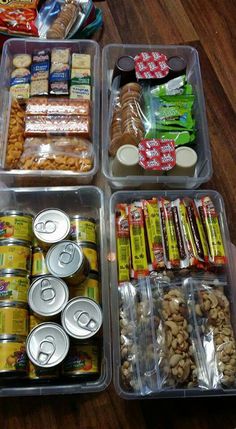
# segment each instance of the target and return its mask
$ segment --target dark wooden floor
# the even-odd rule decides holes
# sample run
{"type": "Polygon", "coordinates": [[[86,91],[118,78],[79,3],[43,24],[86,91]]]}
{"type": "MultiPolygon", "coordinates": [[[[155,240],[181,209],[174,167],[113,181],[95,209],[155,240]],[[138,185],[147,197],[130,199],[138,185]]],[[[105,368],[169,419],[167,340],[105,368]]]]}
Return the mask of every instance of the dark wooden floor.
{"type": "MultiPolygon", "coordinates": [[[[189,44],[197,48],[199,52],[207,107],[208,120],[213,160],[214,175],[210,183],[206,184],[205,188],[217,189],[224,196],[232,241],[236,244],[236,124],[235,118],[236,94],[236,43],[235,36],[236,0],[109,0],[96,3],[104,12],[105,30],[94,37],[102,46],[109,43],[189,44]]],[[[236,398],[212,399],[125,401],[117,397],[112,386],[105,392],[95,395],[32,398],[0,399],[0,429],[7,429],[132,429],[188,429],[236,429],[236,398]]]]}

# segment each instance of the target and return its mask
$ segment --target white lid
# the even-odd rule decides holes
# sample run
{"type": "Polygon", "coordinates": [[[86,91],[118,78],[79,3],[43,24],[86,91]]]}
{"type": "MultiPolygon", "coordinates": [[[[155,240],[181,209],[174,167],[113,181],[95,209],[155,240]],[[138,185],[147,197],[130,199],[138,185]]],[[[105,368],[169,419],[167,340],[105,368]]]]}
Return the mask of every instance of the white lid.
{"type": "Polygon", "coordinates": [[[139,160],[139,152],[137,147],[129,144],[130,145],[124,145],[119,148],[116,155],[119,162],[124,165],[127,166],[132,166],[138,164],[139,160]]]}
{"type": "Polygon", "coordinates": [[[180,147],[176,149],[176,166],[178,166],[182,168],[187,168],[195,166],[195,165],[197,162],[197,156],[196,152],[192,149],[188,147],[180,147]]]}

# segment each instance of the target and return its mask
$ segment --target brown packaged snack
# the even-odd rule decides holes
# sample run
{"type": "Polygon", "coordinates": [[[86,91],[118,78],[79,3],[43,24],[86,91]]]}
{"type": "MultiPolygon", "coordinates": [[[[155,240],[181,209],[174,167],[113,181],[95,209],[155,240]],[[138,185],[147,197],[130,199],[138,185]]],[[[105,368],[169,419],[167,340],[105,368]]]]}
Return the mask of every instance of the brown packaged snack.
{"type": "Polygon", "coordinates": [[[26,114],[29,115],[69,115],[90,116],[90,104],[89,100],[74,100],[59,98],[49,98],[44,97],[40,98],[30,98],[26,106],[26,114]]]}
{"type": "Polygon", "coordinates": [[[25,136],[28,137],[32,136],[51,135],[60,135],[64,134],[71,135],[77,135],[84,138],[89,139],[90,137],[91,122],[89,117],[75,116],[54,116],[50,115],[46,116],[31,116],[27,115],[25,122],[25,136]]]}

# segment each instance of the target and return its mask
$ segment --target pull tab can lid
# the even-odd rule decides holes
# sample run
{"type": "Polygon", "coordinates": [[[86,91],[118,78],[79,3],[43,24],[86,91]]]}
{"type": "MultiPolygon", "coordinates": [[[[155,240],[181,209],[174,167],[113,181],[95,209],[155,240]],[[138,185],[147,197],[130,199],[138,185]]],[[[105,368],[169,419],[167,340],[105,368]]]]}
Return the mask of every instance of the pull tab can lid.
{"type": "Polygon", "coordinates": [[[61,326],[55,323],[49,322],[51,323],[43,323],[35,327],[30,333],[27,338],[26,343],[26,348],[27,354],[32,363],[37,366],[44,368],[50,368],[55,366],[61,363],[67,354],[69,349],[69,340],[68,336],[61,326]]]}
{"type": "Polygon", "coordinates": [[[37,239],[45,243],[50,244],[56,243],[68,237],[70,230],[70,220],[66,213],[59,209],[49,208],[51,209],[46,209],[38,213],[35,217],[33,221],[33,231],[37,239]]]}
{"type": "Polygon", "coordinates": [[[62,311],[67,303],[69,298],[69,293],[68,288],[65,282],[58,278],[51,276],[44,276],[36,279],[32,282],[28,294],[28,301],[29,305],[33,312],[40,316],[47,317],[51,317],[56,315],[62,311]]]}
{"type": "Polygon", "coordinates": [[[62,324],[65,330],[71,337],[79,339],[87,339],[95,335],[99,330],[102,324],[102,311],[99,305],[93,300],[89,298],[83,297],[77,297],[69,301],[67,305],[63,311],[61,317],[62,324]]]}

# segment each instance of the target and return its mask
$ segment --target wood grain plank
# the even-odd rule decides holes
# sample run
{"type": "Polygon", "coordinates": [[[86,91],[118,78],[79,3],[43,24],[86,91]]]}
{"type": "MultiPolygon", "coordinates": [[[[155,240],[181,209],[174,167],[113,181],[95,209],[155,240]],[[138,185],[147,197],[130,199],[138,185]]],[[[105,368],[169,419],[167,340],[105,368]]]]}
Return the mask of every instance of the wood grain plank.
{"type": "Polygon", "coordinates": [[[145,2],[141,0],[132,1],[120,0],[118,5],[116,1],[108,0],[108,3],[117,26],[122,39],[123,43],[148,43],[152,44],[173,43],[171,44],[195,40],[198,38],[196,33],[186,14],[180,0],[146,0],[145,2]]]}
{"type": "Polygon", "coordinates": [[[104,24],[102,30],[101,30],[94,34],[93,39],[94,40],[95,40],[99,43],[101,47],[105,46],[106,44],[115,43],[122,43],[119,33],[118,29],[114,20],[108,4],[107,5],[107,1],[103,2],[96,2],[95,0],[95,6],[102,10],[104,24]]]}
{"type": "Polygon", "coordinates": [[[139,422],[138,429],[147,429],[138,401],[127,402],[117,397],[112,386],[105,391],[97,394],[65,396],[51,396],[47,398],[43,397],[1,399],[0,414],[2,416],[1,429],[40,429],[44,428],[57,429],[65,428],[70,429],[132,429],[134,421],[139,422]]]}
{"type": "Polygon", "coordinates": [[[236,225],[234,221],[236,214],[236,149],[235,140],[236,136],[235,121],[235,113],[231,104],[215,72],[201,43],[195,42],[191,44],[197,49],[199,53],[202,75],[206,104],[210,139],[213,163],[213,176],[211,181],[204,185],[204,188],[209,188],[217,190],[224,198],[230,233],[232,242],[236,244],[236,225]]]}
{"type": "Polygon", "coordinates": [[[182,0],[182,4],[194,27],[205,50],[228,97],[234,109],[236,105],[236,91],[235,87],[236,77],[236,31],[235,26],[236,8],[236,4],[235,0],[213,0],[209,1],[203,0],[182,0]]]}

